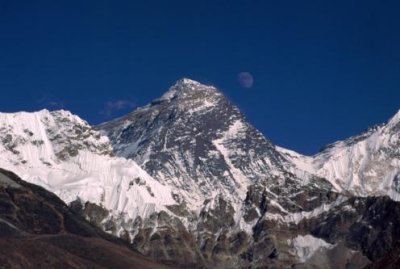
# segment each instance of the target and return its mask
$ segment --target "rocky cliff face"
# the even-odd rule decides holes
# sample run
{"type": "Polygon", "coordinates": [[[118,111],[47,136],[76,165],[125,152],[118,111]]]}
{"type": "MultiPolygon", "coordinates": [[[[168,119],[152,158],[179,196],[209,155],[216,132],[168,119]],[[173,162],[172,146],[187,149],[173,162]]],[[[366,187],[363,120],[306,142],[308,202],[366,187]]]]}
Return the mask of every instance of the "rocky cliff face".
{"type": "Polygon", "coordinates": [[[398,203],[388,198],[367,196],[384,193],[396,200],[395,185],[398,166],[397,151],[398,130],[395,117],[386,125],[377,127],[358,137],[334,144],[314,157],[309,157],[275,146],[249,123],[236,107],[215,88],[187,79],[181,79],[160,98],[126,116],[93,128],[85,122],[65,111],[12,114],[1,114],[0,119],[4,138],[0,165],[19,173],[26,179],[53,191],[89,220],[106,231],[126,240],[137,250],[153,259],[188,267],[205,268],[339,268],[362,268],[369,263],[380,260],[395,246],[399,236],[397,229],[398,203]]]}

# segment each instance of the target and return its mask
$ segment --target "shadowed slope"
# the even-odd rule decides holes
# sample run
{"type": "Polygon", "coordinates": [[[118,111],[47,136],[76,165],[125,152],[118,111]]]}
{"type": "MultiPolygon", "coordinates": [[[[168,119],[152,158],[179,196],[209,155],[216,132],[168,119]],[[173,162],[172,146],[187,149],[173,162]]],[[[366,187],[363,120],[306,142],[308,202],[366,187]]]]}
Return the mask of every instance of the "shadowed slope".
{"type": "Polygon", "coordinates": [[[42,188],[23,181],[14,174],[0,168],[0,268],[127,268],[169,268],[150,261],[126,247],[121,241],[93,226],[81,217],[69,209],[58,197],[42,188]]]}

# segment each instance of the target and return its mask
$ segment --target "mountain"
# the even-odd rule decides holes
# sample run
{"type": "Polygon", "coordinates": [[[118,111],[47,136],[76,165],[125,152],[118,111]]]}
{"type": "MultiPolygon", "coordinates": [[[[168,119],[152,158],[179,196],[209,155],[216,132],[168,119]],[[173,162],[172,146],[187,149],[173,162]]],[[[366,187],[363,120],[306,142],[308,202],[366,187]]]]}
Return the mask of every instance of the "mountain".
{"type": "Polygon", "coordinates": [[[346,191],[359,196],[372,196],[387,195],[396,200],[400,200],[400,110],[396,115],[391,118],[387,123],[375,126],[361,134],[325,147],[321,152],[310,158],[282,148],[277,149],[283,154],[297,167],[324,178],[330,181],[335,187],[340,192],[346,191]]]}
{"type": "Polygon", "coordinates": [[[14,174],[0,168],[0,260],[1,268],[109,268],[142,268],[155,269],[168,267],[152,262],[129,249],[119,240],[105,233],[98,228],[88,223],[84,218],[67,207],[58,197],[42,188],[23,181],[14,174]]]}
{"type": "Polygon", "coordinates": [[[361,268],[382,259],[397,246],[400,235],[398,222],[400,211],[395,194],[382,187],[380,192],[368,185],[380,181],[381,175],[393,175],[398,161],[396,143],[398,136],[394,123],[374,128],[362,135],[330,146],[315,156],[309,157],[276,146],[248,122],[238,109],[217,89],[189,79],[182,79],[170,88],[163,96],[125,116],[94,127],[67,111],[42,111],[31,113],[0,114],[0,166],[16,172],[25,180],[40,185],[56,194],[90,222],[130,243],[131,247],[152,259],[184,267],[202,268],[361,268]],[[372,148],[373,141],[381,141],[377,149],[372,148]],[[379,169],[383,163],[394,169],[379,169]],[[373,167],[374,175],[366,167],[373,167]],[[364,175],[371,175],[369,180],[364,179],[364,175]],[[358,147],[363,140],[367,144],[358,147]],[[346,175],[353,175],[351,181],[346,175]]]}
{"type": "MultiPolygon", "coordinates": [[[[126,214],[128,218],[145,217],[156,211],[164,209],[164,205],[174,204],[170,189],[152,178],[134,162],[113,156],[112,149],[108,139],[92,129],[85,121],[67,111],[52,111],[43,110],[35,113],[20,112],[15,114],[9,113],[0,113],[0,159],[1,167],[16,172],[25,180],[44,187],[57,195],[67,203],[71,203],[78,199],[83,203],[89,202],[102,207],[98,211],[104,208],[112,214],[105,214],[110,218],[118,218],[123,221],[122,213],[126,214]]],[[[115,231],[118,235],[125,231],[115,231]]],[[[109,229],[118,229],[116,226],[109,229]]]]}
{"type": "MultiPolygon", "coordinates": [[[[286,182],[295,188],[312,182],[322,189],[330,189],[330,184],[322,179],[315,180],[315,177],[300,170],[286,161],[280,152],[276,150],[274,145],[249,123],[236,107],[229,102],[217,89],[211,86],[206,86],[188,79],[181,79],[160,98],[122,118],[97,126],[96,129],[109,137],[115,154],[135,161],[154,178],[165,185],[173,186],[177,193],[173,194],[177,202],[188,205],[190,210],[196,209],[203,205],[206,199],[222,196],[231,203],[236,212],[240,212],[239,208],[246,197],[249,186],[253,184],[268,184],[270,189],[277,188],[286,182]]],[[[277,202],[278,211],[280,206],[277,202]]]]}
{"type": "MultiPolygon", "coordinates": [[[[293,261],[301,263],[310,258],[312,253],[321,249],[332,249],[341,255],[355,254],[346,256],[346,260],[355,260],[354,269],[374,259],[365,251],[357,252],[360,248],[347,249],[349,242],[344,238],[336,238],[332,240],[313,234],[315,227],[300,228],[308,222],[312,223],[323,217],[326,212],[346,212],[354,207],[348,204],[348,194],[331,178],[313,168],[314,162],[309,158],[287,150],[275,146],[249,123],[236,107],[229,102],[215,87],[207,86],[188,79],[181,79],[160,98],[126,116],[95,127],[109,137],[116,155],[134,160],[153,177],[164,184],[174,187],[176,200],[179,204],[180,215],[184,217],[190,216],[192,224],[187,225],[190,234],[196,234],[197,249],[201,252],[201,259],[206,259],[207,263],[238,267],[275,265],[280,266],[293,265],[293,261]]],[[[332,221],[330,229],[337,228],[341,223],[332,221]]],[[[150,242],[142,239],[141,244],[147,246],[150,242]]],[[[153,244],[150,249],[158,248],[159,244],[153,244]]],[[[333,259],[325,252],[326,260],[333,259]]],[[[366,213],[357,211],[358,217],[366,213]]],[[[147,249],[138,247],[145,254],[147,249]]]]}

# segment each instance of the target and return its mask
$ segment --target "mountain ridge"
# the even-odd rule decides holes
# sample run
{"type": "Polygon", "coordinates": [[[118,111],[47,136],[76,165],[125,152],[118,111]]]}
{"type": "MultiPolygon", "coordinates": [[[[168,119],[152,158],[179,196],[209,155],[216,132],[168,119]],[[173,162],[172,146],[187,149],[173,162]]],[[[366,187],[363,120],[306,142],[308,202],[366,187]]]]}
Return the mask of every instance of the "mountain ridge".
{"type": "MultiPolygon", "coordinates": [[[[398,131],[395,123],[386,128],[382,125],[350,143],[339,143],[315,157],[305,156],[275,145],[245,119],[243,114],[217,89],[189,79],[181,79],[161,97],[127,115],[95,127],[65,111],[46,111],[23,114],[0,114],[0,166],[19,173],[25,179],[51,190],[72,206],[77,207],[86,218],[106,231],[125,239],[138,251],[156,260],[175,262],[179,265],[202,268],[253,267],[274,266],[278,268],[300,264],[307,269],[324,264],[312,254],[320,253],[325,261],[334,262],[330,256],[332,251],[354,263],[355,269],[379,258],[387,249],[380,244],[376,254],[370,254],[375,246],[348,239],[356,236],[375,242],[391,242],[386,238],[375,238],[371,231],[359,233],[362,224],[356,220],[365,218],[365,225],[375,225],[367,213],[371,203],[386,209],[387,200],[361,197],[371,195],[389,195],[396,200],[396,170],[400,167],[397,156],[398,131]],[[338,155],[350,162],[354,156],[371,163],[369,172],[389,160],[394,170],[387,174],[389,183],[374,192],[361,185],[349,184],[356,181],[335,177],[343,171],[337,169],[338,155]],[[342,223],[355,228],[341,232],[342,223]],[[318,225],[321,221],[329,223],[325,228],[318,225]],[[326,233],[336,234],[332,239],[326,233]],[[382,145],[375,148],[370,145],[382,145]],[[313,248],[314,242],[319,248],[313,248]]],[[[353,165],[349,176],[366,167],[353,165]]],[[[375,184],[377,180],[373,177],[367,184],[375,184]]],[[[385,233],[385,228],[377,226],[379,232],[385,233]]]]}

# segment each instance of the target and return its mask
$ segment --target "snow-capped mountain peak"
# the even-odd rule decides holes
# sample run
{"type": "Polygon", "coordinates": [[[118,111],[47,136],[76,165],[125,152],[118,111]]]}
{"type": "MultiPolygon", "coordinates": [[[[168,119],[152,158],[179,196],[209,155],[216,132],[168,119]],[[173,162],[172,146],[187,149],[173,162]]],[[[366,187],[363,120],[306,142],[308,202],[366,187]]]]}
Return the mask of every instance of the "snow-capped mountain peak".
{"type": "Polygon", "coordinates": [[[156,211],[165,209],[164,205],[172,205],[176,203],[172,196],[172,190],[166,186],[164,186],[150,176],[133,161],[113,156],[112,149],[109,139],[95,130],[85,121],[65,110],[52,111],[42,110],[38,112],[0,113],[0,167],[13,171],[29,182],[42,186],[60,196],[65,202],[69,203],[78,199],[83,202],[89,202],[103,207],[110,212],[111,216],[123,214],[130,218],[147,216],[156,211]]]}
{"type": "Polygon", "coordinates": [[[202,84],[201,83],[197,81],[193,80],[189,78],[183,78],[181,79],[180,79],[176,81],[176,85],[194,85],[198,86],[202,84]]]}
{"type": "Polygon", "coordinates": [[[75,156],[79,150],[84,149],[94,153],[108,155],[112,153],[108,138],[100,135],[99,132],[93,130],[87,122],[65,110],[50,111],[46,110],[42,110],[38,112],[0,113],[0,138],[4,147],[8,153],[12,153],[17,156],[23,162],[39,162],[52,163],[75,156]],[[34,152],[41,153],[35,149],[39,148],[48,153],[34,158],[30,155],[34,152]],[[18,152],[17,147],[24,146],[29,152],[24,151],[18,152]]]}
{"type": "Polygon", "coordinates": [[[153,101],[152,104],[154,104],[163,101],[171,101],[177,99],[206,99],[204,100],[211,99],[214,95],[220,96],[221,94],[215,87],[211,86],[204,85],[196,81],[184,78],[179,80],[164,94],[160,98],[153,101]]]}
{"type": "Polygon", "coordinates": [[[138,109],[125,117],[101,125],[96,127],[110,138],[116,155],[133,159],[155,178],[164,183],[172,184],[178,188],[192,191],[187,198],[196,200],[202,203],[204,199],[204,194],[208,194],[218,186],[217,190],[229,193],[239,193],[240,197],[244,198],[248,183],[260,181],[271,175],[283,172],[281,157],[269,140],[248,123],[238,109],[218,90],[212,86],[203,85],[195,81],[183,78],[170,88],[161,98],[154,101],[149,105],[138,109]]]}
{"type": "Polygon", "coordinates": [[[346,191],[360,196],[379,195],[387,195],[396,200],[400,200],[400,110],[385,124],[377,125],[368,129],[361,134],[349,138],[345,140],[336,142],[326,147],[320,152],[314,156],[309,157],[280,148],[277,149],[292,163],[298,168],[327,179],[335,186],[338,191],[346,191]]]}

